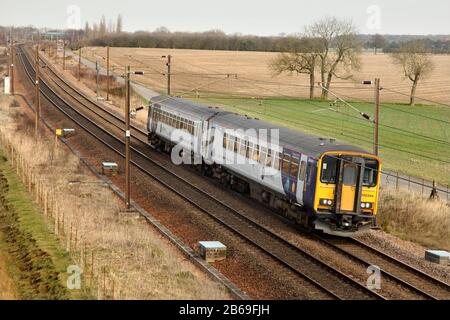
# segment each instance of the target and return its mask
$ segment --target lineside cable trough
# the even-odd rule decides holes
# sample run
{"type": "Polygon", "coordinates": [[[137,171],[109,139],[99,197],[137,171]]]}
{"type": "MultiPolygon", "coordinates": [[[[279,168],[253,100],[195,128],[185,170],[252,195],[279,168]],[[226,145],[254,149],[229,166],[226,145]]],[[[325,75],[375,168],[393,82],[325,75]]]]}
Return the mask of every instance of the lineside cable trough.
{"type": "Polygon", "coordinates": [[[425,260],[438,264],[443,265],[449,265],[450,267],[450,252],[445,251],[441,250],[427,250],[425,253],[425,260]]]}

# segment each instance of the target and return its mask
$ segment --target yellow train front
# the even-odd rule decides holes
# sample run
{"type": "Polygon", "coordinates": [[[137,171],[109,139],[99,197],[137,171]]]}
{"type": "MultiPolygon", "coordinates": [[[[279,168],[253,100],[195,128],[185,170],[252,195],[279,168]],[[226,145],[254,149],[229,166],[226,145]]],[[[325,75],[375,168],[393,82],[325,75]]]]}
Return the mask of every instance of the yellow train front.
{"type": "Polygon", "coordinates": [[[380,182],[381,162],[379,158],[371,154],[348,152],[325,152],[317,162],[317,175],[315,179],[315,183],[311,183],[314,189],[314,200],[311,204],[310,211],[314,216],[314,228],[329,234],[341,236],[352,236],[355,232],[365,230],[374,225],[378,207],[378,199],[380,182]]]}

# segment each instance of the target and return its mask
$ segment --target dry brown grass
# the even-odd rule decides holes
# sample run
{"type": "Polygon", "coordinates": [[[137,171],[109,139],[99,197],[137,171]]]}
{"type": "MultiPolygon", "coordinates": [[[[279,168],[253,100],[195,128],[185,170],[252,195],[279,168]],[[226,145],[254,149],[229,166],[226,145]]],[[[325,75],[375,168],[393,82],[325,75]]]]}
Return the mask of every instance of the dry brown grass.
{"type": "MultiPolygon", "coordinates": [[[[147,75],[136,80],[150,87],[163,92],[166,87],[166,77],[160,74],[166,72],[165,61],[161,56],[169,54],[173,55],[172,62],[172,81],[174,90],[178,92],[189,90],[218,78],[226,76],[213,76],[212,73],[229,74],[238,74],[238,79],[227,79],[217,84],[207,86],[200,91],[214,92],[222,94],[253,96],[277,96],[284,95],[304,98],[308,97],[308,77],[304,75],[289,75],[285,74],[273,77],[267,65],[270,60],[275,57],[277,53],[194,50],[168,49],[119,48],[111,48],[110,52],[112,66],[131,64],[137,68],[144,66],[148,67],[147,75]],[[249,82],[245,78],[274,82],[273,84],[249,82]]],[[[360,81],[380,77],[384,87],[393,88],[405,94],[409,94],[410,81],[404,79],[401,68],[393,63],[388,55],[382,54],[364,53],[362,57],[362,70],[356,73],[353,80],[345,81],[336,79],[333,88],[337,93],[350,96],[355,99],[373,101],[373,88],[355,89],[360,81]]],[[[437,55],[433,57],[436,66],[435,71],[419,85],[417,95],[428,99],[432,99],[445,103],[450,103],[450,92],[448,83],[450,82],[450,55],[437,55]]],[[[98,58],[106,56],[106,48],[92,47],[84,49],[83,55],[92,61],[99,60],[104,64],[104,60],[98,58]]],[[[383,101],[408,102],[408,97],[383,91],[382,96],[383,101]]]]}
{"type": "Polygon", "coordinates": [[[429,248],[450,250],[450,208],[445,201],[435,200],[428,200],[418,193],[398,191],[394,189],[385,189],[381,192],[380,207],[378,218],[380,224],[384,230],[401,238],[407,240],[421,244],[429,248]]]}
{"type": "Polygon", "coordinates": [[[16,158],[23,166],[20,175],[26,182],[30,177],[34,186],[32,189],[38,202],[42,205],[48,202],[48,211],[45,216],[49,226],[56,234],[78,264],[83,268],[87,283],[91,287],[93,295],[101,299],[221,299],[229,297],[223,287],[210,280],[202,273],[185,260],[183,256],[141,219],[120,216],[120,207],[119,202],[110,189],[88,174],[77,158],[59,145],[55,152],[53,138],[43,137],[37,142],[31,136],[32,129],[26,115],[16,113],[18,109],[9,109],[7,99],[2,97],[0,101],[0,135],[3,141],[15,147],[16,158]]]}

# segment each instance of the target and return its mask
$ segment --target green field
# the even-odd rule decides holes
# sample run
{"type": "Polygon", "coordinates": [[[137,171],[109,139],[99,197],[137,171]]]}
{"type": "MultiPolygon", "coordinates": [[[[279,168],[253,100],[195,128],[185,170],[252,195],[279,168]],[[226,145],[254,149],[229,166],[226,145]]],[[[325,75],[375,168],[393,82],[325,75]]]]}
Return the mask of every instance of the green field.
{"type": "MultiPolygon", "coordinates": [[[[380,108],[379,149],[385,171],[389,170],[430,180],[435,180],[439,183],[445,185],[450,184],[450,107],[439,106],[419,105],[413,107],[401,104],[392,104],[384,103],[380,108]]],[[[373,123],[365,119],[356,111],[342,103],[335,104],[331,102],[272,98],[266,99],[215,97],[190,98],[205,104],[219,106],[226,110],[240,113],[302,131],[328,138],[335,138],[339,141],[362,147],[369,151],[373,151],[373,123]]],[[[374,105],[369,103],[357,102],[349,102],[360,111],[369,114],[373,120],[374,105]]]]}

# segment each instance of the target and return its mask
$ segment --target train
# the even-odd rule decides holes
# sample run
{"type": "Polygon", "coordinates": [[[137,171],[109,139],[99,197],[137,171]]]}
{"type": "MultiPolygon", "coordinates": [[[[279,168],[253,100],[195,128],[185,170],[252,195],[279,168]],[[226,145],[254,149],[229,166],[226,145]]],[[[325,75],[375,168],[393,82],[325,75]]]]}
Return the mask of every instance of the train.
{"type": "Polygon", "coordinates": [[[171,154],[175,163],[192,165],[205,176],[215,179],[222,185],[252,198],[283,216],[309,229],[337,236],[348,237],[367,230],[376,225],[381,167],[381,159],[359,147],[339,143],[336,139],[319,137],[296,130],[279,126],[249,116],[231,112],[178,97],[166,96],[153,97],[148,110],[147,128],[149,145],[153,148],[171,154]]]}

